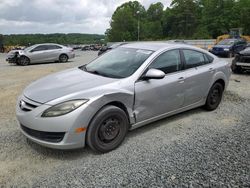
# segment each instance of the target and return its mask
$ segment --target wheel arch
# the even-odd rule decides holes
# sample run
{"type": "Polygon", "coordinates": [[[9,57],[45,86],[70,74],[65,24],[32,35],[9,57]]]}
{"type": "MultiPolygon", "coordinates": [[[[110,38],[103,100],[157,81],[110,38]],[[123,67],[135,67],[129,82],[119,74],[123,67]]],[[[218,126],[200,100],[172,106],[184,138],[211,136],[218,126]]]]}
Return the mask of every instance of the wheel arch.
{"type": "Polygon", "coordinates": [[[115,106],[121,109],[126,113],[129,123],[130,125],[131,123],[131,122],[127,107],[121,102],[119,101],[114,101],[110,102],[105,105],[104,106],[104,107],[110,105],[115,106]]]}
{"type": "Polygon", "coordinates": [[[220,78],[221,79],[217,79],[214,83],[215,85],[215,83],[219,83],[222,84],[223,88],[224,91],[225,87],[225,83],[226,84],[224,80],[220,78]]]}
{"type": "Polygon", "coordinates": [[[23,54],[22,55],[21,54],[19,58],[24,57],[29,59],[30,62],[32,60],[27,56],[23,54]]]}
{"type": "Polygon", "coordinates": [[[69,59],[69,57],[67,53],[61,53],[58,58],[60,61],[60,56],[62,55],[66,55],[69,59]]]}
{"type": "Polygon", "coordinates": [[[123,110],[125,113],[128,119],[130,126],[133,121],[131,119],[131,115],[130,117],[129,111],[125,104],[123,102],[119,101],[110,101],[106,103],[101,106],[92,117],[89,123],[90,124],[93,119],[101,110],[107,106],[114,106],[119,108],[123,110]]]}
{"type": "Polygon", "coordinates": [[[21,57],[18,58],[18,64],[21,65],[20,63],[20,59],[23,57],[28,59],[29,60],[28,64],[32,63],[31,62],[31,59],[27,56],[23,54],[19,56],[21,57]]]}
{"type": "Polygon", "coordinates": [[[221,71],[218,71],[213,77],[210,87],[210,88],[217,82],[221,83],[223,86],[224,91],[227,86],[229,82],[229,79],[230,75],[225,75],[227,74],[221,71]]]}

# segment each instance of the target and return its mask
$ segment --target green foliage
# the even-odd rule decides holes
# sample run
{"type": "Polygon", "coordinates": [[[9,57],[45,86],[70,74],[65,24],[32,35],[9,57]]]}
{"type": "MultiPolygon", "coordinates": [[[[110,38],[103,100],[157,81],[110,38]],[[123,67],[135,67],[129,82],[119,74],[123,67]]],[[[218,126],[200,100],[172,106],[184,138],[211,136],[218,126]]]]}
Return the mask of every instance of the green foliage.
{"type": "Polygon", "coordinates": [[[171,6],[165,9],[161,2],[157,3],[151,4],[147,11],[138,1],[129,2],[125,3],[116,9],[112,17],[110,27],[106,32],[106,38],[110,41],[133,41],[137,40],[138,29],[137,26],[139,19],[140,33],[140,40],[157,40],[165,38],[193,39],[204,38],[215,38],[220,35],[228,33],[231,28],[242,27],[245,34],[250,34],[250,0],[172,0],[171,6]],[[138,12],[139,10],[139,14],[135,14],[138,12]]]}
{"type": "Polygon", "coordinates": [[[41,43],[49,43],[68,44],[81,44],[96,43],[100,43],[100,39],[104,39],[105,35],[87,34],[80,34],[76,33],[66,34],[54,33],[56,34],[18,34],[4,35],[3,37],[5,46],[6,45],[24,45],[24,46],[36,44],[41,43]]]}

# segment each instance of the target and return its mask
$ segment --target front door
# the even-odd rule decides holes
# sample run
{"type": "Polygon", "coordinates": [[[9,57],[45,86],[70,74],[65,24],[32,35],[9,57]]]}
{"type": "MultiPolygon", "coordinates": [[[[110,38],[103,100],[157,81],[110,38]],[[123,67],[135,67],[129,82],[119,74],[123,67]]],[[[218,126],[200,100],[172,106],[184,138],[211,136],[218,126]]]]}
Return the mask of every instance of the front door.
{"type": "Polygon", "coordinates": [[[162,79],[138,80],[135,84],[135,99],[134,110],[136,117],[136,121],[139,122],[164,114],[182,107],[184,100],[184,77],[182,69],[182,65],[179,50],[172,50],[163,53],[156,58],[153,62],[147,69],[153,68],[161,70],[167,75],[162,79]]]}
{"type": "Polygon", "coordinates": [[[36,47],[29,52],[29,57],[32,63],[42,62],[46,60],[47,58],[47,49],[46,45],[40,45],[36,47]]]}

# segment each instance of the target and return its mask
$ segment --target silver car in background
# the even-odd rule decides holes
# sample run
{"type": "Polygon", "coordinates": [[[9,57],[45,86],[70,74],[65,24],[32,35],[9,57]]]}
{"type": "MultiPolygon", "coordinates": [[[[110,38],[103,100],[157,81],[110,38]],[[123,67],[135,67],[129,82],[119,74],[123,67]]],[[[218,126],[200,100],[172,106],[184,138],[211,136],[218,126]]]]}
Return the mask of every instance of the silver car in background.
{"type": "Polygon", "coordinates": [[[119,146],[124,139],[127,131],[178,113],[201,106],[208,110],[215,110],[220,103],[224,92],[228,84],[231,73],[229,63],[204,50],[184,44],[172,43],[152,43],[134,43],[124,45],[102,55],[88,64],[50,75],[34,82],[27,87],[17,101],[16,112],[22,133],[31,140],[37,143],[48,147],[62,149],[69,149],[83,147],[87,144],[91,148],[100,152],[107,152],[119,146]]]}
{"type": "Polygon", "coordinates": [[[25,50],[16,50],[10,51],[7,55],[7,59],[10,63],[14,63],[22,65],[25,65],[37,63],[56,62],[56,61],[61,62],[67,62],[69,58],[70,59],[75,57],[75,54],[72,48],[67,47],[62,45],[51,43],[42,43],[44,44],[39,44],[33,45],[24,49],[25,50]]]}

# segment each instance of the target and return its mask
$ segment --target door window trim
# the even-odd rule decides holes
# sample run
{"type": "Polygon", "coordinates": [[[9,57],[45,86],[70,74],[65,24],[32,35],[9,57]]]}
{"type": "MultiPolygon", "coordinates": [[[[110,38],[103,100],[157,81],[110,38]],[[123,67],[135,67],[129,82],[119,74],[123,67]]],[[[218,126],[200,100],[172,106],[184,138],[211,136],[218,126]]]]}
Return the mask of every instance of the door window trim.
{"type": "Polygon", "coordinates": [[[154,63],[157,58],[164,53],[167,52],[171,51],[176,50],[179,52],[180,58],[180,70],[178,70],[178,71],[165,74],[165,75],[169,75],[181,72],[185,70],[184,67],[184,63],[181,57],[181,50],[180,48],[177,48],[173,49],[168,49],[163,51],[152,59],[148,64],[144,70],[143,70],[141,74],[136,81],[136,82],[140,81],[144,81],[141,79],[144,74],[148,71],[148,67],[153,63],[154,63]]]}
{"type": "Polygon", "coordinates": [[[183,70],[196,69],[199,67],[208,66],[206,65],[212,64],[214,60],[214,58],[203,52],[199,51],[200,50],[185,48],[181,48],[180,51],[181,54],[183,59],[182,58],[184,66],[183,70]],[[193,67],[189,68],[186,68],[186,62],[183,50],[188,50],[197,52],[203,54],[204,60],[208,60],[208,63],[193,67]],[[212,58],[213,58],[213,60],[210,62],[208,57],[207,56],[211,57],[212,58]]]}

